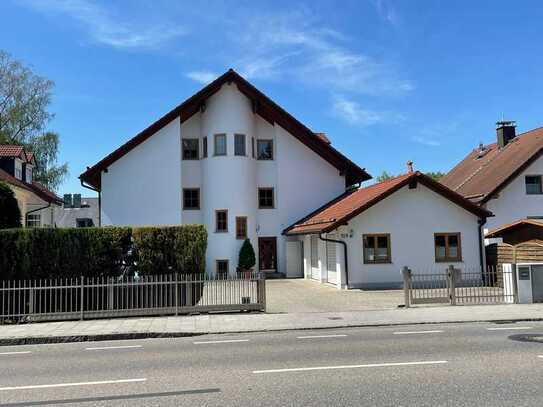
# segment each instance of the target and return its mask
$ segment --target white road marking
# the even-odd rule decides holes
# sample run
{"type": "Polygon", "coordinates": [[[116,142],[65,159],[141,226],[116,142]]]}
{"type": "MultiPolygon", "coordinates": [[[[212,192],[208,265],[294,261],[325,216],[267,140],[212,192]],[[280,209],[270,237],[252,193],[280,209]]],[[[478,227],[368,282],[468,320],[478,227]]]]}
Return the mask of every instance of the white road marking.
{"type": "Polygon", "coordinates": [[[85,350],[108,350],[123,349],[138,348],[142,348],[142,345],[127,345],[125,346],[120,346],[100,347],[93,347],[85,348],[85,350]]]}
{"type": "Polygon", "coordinates": [[[213,344],[230,343],[249,342],[249,340],[247,339],[240,339],[236,340],[225,340],[205,341],[198,341],[192,343],[197,345],[202,344],[213,344]]]}
{"type": "Polygon", "coordinates": [[[36,389],[53,388],[64,387],[87,386],[99,385],[114,384],[128,383],[143,382],[147,380],[146,378],[137,378],[135,379],[130,379],[108,380],[104,381],[82,382],[66,383],[52,384],[38,385],[18,386],[6,387],[0,388],[0,391],[23,390],[36,389]]]}
{"type": "Polygon", "coordinates": [[[538,358],[543,358],[543,355],[538,355],[538,358]]]}
{"type": "Polygon", "coordinates": [[[485,328],[490,331],[511,330],[523,330],[534,329],[531,327],[492,327],[488,328],[485,328]]]}
{"type": "Polygon", "coordinates": [[[418,362],[407,362],[385,363],[370,364],[352,365],[327,366],[311,367],[293,368],[279,369],[261,370],[253,371],[254,374],[271,373],[294,372],[305,371],[326,370],[349,369],[362,368],[383,367],[406,366],[427,365],[444,364],[449,362],[447,361],[422,361],[418,362]]]}
{"type": "Polygon", "coordinates": [[[348,336],[345,334],[333,334],[329,335],[324,335],[306,336],[300,336],[296,338],[298,339],[307,339],[326,338],[331,338],[344,337],[348,336]]]}
{"type": "Polygon", "coordinates": [[[428,330],[426,331],[405,331],[393,332],[394,335],[400,335],[419,334],[426,334],[437,333],[441,333],[444,331],[440,330],[428,330]]]}
{"type": "Polygon", "coordinates": [[[0,355],[14,355],[29,354],[33,352],[29,351],[15,351],[13,352],[1,352],[0,355]]]}

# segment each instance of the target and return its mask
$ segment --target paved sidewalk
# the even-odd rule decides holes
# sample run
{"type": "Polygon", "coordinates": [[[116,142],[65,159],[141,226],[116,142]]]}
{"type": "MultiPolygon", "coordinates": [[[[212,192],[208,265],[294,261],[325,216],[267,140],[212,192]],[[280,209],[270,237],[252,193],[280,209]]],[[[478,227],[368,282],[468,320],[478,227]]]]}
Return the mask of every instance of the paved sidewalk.
{"type": "Polygon", "coordinates": [[[10,345],[36,343],[70,342],[96,340],[186,336],[213,333],[228,333],[349,327],[464,322],[483,322],[543,320],[543,304],[524,305],[459,306],[431,307],[359,312],[353,311],[343,312],[273,314],[223,314],[174,317],[158,317],[81,321],[56,322],[0,326],[0,345],[10,345]]]}

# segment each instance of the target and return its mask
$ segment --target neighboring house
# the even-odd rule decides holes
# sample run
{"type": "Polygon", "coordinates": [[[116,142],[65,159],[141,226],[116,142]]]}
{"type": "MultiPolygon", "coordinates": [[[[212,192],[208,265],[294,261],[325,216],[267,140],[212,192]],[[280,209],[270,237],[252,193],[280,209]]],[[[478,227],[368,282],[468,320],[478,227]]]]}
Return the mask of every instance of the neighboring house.
{"type": "Polygon", "coordinates": [[[481,232],[479,224],[492,214],[427,176],[410,168],[408,173],[361,189],[348,191],[284,230],[284,234],[301,242],[304,276],[343,287],[360,288],[382,288],[401,287],[403,280],[400,272],[403,266],[407,266],[415,273],[429,273],[444,272],[449,264],[462,269],[479,270],[484,266],[481,232]]]}
{"type": "MultiPolygon", "coordinates": [[[[516,136],[516,126],[514,122],[497,122],[497,142],[487,145],[481,145],[470,153],[446,175],[439,182],[492,212],[495,216],[489,219],[484,226],[485,234],[489,231],[522,219],[543,219],[543,188],[542,184],[543,170],[543,128],[535,129],[516,136]]],[[[487,243],[494,242],[487,239],[487,243]]]]}
{"type": "Polygon", "coordinates": [[[66,227],[93,227],[99,225],[99,202],[98,198],[92,197],[83,197],[79,194],[64,194],[63,205],[60,207],[56,207],[54,211],[54,223],[55,227],[63,228],[66,227]]]}
{"type": "Polygon", "coordinates": [[[10,145],[0,145],[0,180],[7,182],[14,192],[21,211],[23,225],[30,227],[52,226],[54,224],[53,217],[54,207],[61,205],[62,201],[56,194],[50,191],[39,183],[33,180],[33,172],[37,165],[33,153],[25,151],[22,146],[10,145]]]}
{"type": "Polygon", "coordinates": [[[351,187],[371,178],[369,174],[335,149],[323,134],[313,132],[231,69],[79,176],[83,185],[99,192],[101,225],[153,225],[204,224],[208,230],[207,271],[211,273],[232,273],[236,271],[239,250],[244,239],[250,238],[257,253],[257,268],[270,273],[279,272],[293,277],[302,275],[301,262],[287,262],[287,239],[281,232],[290,224],[351,187]]]}

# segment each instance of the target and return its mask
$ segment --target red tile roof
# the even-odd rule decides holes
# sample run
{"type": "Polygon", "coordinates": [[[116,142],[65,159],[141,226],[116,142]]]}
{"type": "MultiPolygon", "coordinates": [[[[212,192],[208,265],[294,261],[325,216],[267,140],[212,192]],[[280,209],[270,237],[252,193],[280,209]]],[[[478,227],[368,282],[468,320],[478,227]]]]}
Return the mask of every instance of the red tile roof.
{"type": "Polygon", "coordinates": [[[485,146],[483,150],[475,149],[470,153],[446,175],[439,181],[444,185],[459,193],[465,197],[477,202],[484,203],[504,187],[543,153],[543,128],[538,128],[519,135],[500,150],[496,143],[485,146]]]}
{"type": "Polygon", "coordinates": [[[27,183],[14,177],[5,171],[0,168],[0,180],[7,182],[7,183],[15,186],[29,191],[35,194],[44,201],[60,205],[64,201],[59,197],[53,192],[44,187],[43,185],[37,182],[33,182],[32,184],[27,183]]]}
{"type": "Polygon", "coordinates": [[[82,181],[99,190],[101,186],[101,172],[116,161],[157,132],[173,120],[179,119],[183,122],[199,112],[205,100],[220,90],[224,84],[235,83],[239,91],[252,101],[254,112],[272,124],[277,123],[295,137],[345,175],[347,184],[352,185],[372,178],[369,174],[342,154],[321,137],[317,136],[308,128],[274,102],[236,72],[231,69],[222,75],[131,139],[84,172],[79,177],[82,181]]]}
{"type": "Polygon", "coordinates": [[[467,210],[481,217],[493,216],[490,212],[473,203],[429,177],[417,171],[409,173],[363,188],[343,194],[283,231],[283,233],[289,235],[319,233],[327,233],[346,223],[351,219],[400,189],[412,182],[419,182],[429,188],[467,210]]]}
{"type": "Polygon", "coordinates": [[[14,145],[0,145],[0,157],[19,157],[23,159],[27,157],[24,154],[24,149],[22,146],[14,145]]]}
{"type": "Polygon", "coordinates": [[[529,225],[538,227],[543,229],[543,223],[541,220],[529,219],[522,219],[499,227],[491,230],[485,235],[485,238],[497,238],[502,237],[503,234],[516,229],[524,227],[529,225]]]}

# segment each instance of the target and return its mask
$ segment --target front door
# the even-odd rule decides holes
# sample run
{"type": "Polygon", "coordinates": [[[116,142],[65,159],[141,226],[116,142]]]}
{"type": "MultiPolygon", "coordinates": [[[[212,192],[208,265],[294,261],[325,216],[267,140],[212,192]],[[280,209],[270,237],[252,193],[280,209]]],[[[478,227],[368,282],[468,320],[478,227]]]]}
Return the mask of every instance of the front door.
{"type": "Polygon", "coordinates": [[[259,243],[259,270],[266,272],[277,272],[277,241],[276,237],[259,237],[258,241],[259,243]]]}

